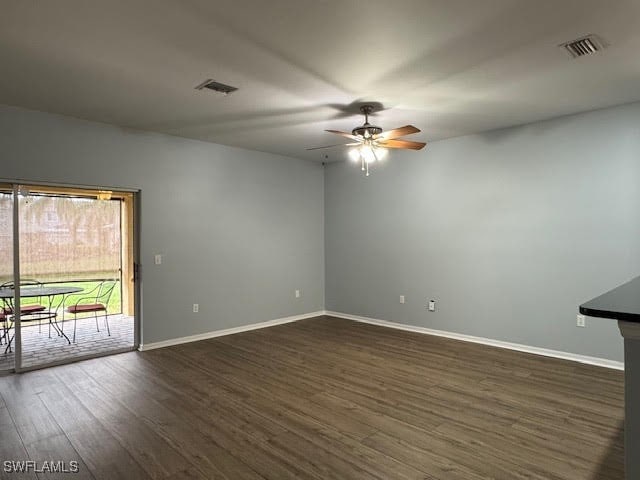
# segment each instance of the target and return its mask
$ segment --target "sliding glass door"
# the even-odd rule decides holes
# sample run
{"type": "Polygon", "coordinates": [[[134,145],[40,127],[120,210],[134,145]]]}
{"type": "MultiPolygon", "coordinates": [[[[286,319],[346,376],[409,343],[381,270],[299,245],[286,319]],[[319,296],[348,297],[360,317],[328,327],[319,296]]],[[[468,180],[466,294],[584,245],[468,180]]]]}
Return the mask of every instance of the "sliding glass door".
{"type": "Polygon", "coordinates": [[[89,357],[130,350],[136,347],[137,327],[135,316],[133,204],[133,193],[30,185],[20,185],[7,192],[1,208],[13,211],[7,228],[11,235],[11,242],[2,239],[1,253],[3,261],[0,277],[8,282],[14,293],[13,299],[5,301],[5,336],[15,344],[0,354],[7,367],[18,371],[52,365],[89,357]],[[15,251],[20,252],[17,273],[12,271],[5,260],[15,258],[15,251]]]}

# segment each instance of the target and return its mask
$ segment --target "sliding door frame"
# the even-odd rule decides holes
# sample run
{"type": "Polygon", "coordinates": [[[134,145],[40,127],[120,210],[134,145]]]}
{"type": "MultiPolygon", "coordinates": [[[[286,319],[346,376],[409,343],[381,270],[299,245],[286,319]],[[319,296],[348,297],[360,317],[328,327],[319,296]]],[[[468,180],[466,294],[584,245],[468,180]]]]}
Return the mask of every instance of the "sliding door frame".
{"type": "Polygon", "coordinates": [[[14,370],[18,372],[22,371],[22,352],[21,323],[20,280],[21,276],[20,269],[20,252],[19,217],[19,185],[14,183],[12,186],[13,196],[13,267],[14,297],[13,301],[14,329],[14,370]]]}
{"type": "MultiPolygon", "coordinates": [[[[15,289],[14,294],[14,372],[20,373],[32,370],[125,352],[137,350],[140,346],[142,318],[141,278],[139,273],[140,243],[140,190],[114,187],[77,185],[9,179],[0,179],[0,183],[11,185],[13,194],[13,273],[15,289]],[[126,233],[128,245],[127,249],[130,254],[130,268],[126,269],[132,277],[133,286],[130,290],[132,294],[134,323],[134,337],[132,346],[103,353],[97,353],[24,368],[22,364],[22,351],[20,313],[20,280],[21,276],[20,267],[19,195],[21,186],[32,187],[38,190],[48,190],[52,193],[67,194],[87,192],[106,191],[121,195],[123,207],[131,218],[127,218],[127,225],[132,231],[126,233]]],[[[121,279],[125,273],[125,269],[121,270],[121,279]]],[[[125,240],[121,238],[121,243],[125,240]]]]}

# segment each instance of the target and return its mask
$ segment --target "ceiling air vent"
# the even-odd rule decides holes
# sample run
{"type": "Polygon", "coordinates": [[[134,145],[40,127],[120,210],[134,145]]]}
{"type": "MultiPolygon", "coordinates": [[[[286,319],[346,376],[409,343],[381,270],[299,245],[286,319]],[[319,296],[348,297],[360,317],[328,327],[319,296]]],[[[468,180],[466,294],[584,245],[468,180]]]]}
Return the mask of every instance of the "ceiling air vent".
{"type": "Polygon", "coordinates": [[[576,58],[592,54],[602,50],[608,45],[599,37],[595,35],[587,35],[587,36],[559,45],[564,48],[574,58],[576,58]]]}
{"type": "Polygon", "coordinates": [[[235,91],[239,88],[220,83],[215,81],[211,79],[206,80],[194,88],[198,90],[208,89],[213,91],[219,93],[226,95],[235,91]]]}

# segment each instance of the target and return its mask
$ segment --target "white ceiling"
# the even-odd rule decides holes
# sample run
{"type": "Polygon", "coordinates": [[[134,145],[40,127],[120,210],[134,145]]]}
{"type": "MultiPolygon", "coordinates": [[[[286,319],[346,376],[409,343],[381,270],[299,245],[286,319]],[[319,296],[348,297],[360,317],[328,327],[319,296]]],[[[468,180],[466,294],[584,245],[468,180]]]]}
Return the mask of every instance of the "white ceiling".
{"type": "Polygon", "coordinates": [[[372,122],[387,129],[411,123],[423,130],[410,139],[428,141],[488,130],[640,99],[640,0],[367,0],[59,0],[52,2],[25,0],[0,0],[0,103],[296,157],[319,160],[344,158],[344,148],[307,152],[305,148],[339,143],[341,138],[322,131],[328,128],[348,130],[363,122],[354,105],[365,100],[381,102],[385,108],[372,122]],[[574,60],[557,45],[589,33],[600,34],[610,45],[604,52],[574,60]],[[240,88],[228,97],[193,88],[208,77],[240,88]]]}

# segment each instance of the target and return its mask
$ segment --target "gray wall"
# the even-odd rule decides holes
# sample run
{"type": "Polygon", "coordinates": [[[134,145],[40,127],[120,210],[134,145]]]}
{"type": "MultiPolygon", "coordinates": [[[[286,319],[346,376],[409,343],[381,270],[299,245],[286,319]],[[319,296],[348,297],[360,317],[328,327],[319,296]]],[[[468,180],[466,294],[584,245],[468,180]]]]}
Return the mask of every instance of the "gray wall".
{"type": "Polygon", "coordinates": [[[141,258],[143,277],[143,344],[320,310],[324,303],[323,196],[323,170],[320,164],[163,135],[121,129],[112,126],[8,107],[0,107],[0,178],[141,189],[141,258]],[[155,253],[164,254],[164,263],[158,267],[153,262],[155,253]],[[200,303],[200,314],[192,313],[192,303],[200,303]],[[294,289],[302,289],[302,298],[294,299],[294,289]]]}
{"type": "Polygon", "coordinates": [[[640,103],[483,134],[435,142],[421,152],[395,152],[366,179],[352,163],[330,164],[324,172],[321,165],[288,158],[7,107],[0,107],[0,178],[138,189],[142,190],[141,257],[143,267],[144,339],[147,343],[323,309],[326,267],[326,309],[622,361],[622,341],[613,321],[588,319],[586,330],[575,327],[576,305],[640,274],[640,103]],[[437,311],[429,314],[423,306],[431,297],[437,301],[437,311]],[[164,253],[164,265],[154,266],[153,254],[164,253]],[[200,303],[200,314],[191,313],[191,303],[200,303]],[[304,291],[301,300],[293,298],[296,287],[304,291]],[[406,305],[397,302],[400,294],[406,295],[406,305]]]}
{"type": "Polygon", "coordinates": [[[640,274],[640,104],[632,104],[503,130],[435,142],[420,152],[395,152],[366,179],[353,163],[333,163],[325,169],[326,309],[335,311],[622,361],[624,346],[615,321],[587,318],[587,328],[576,328],[577,305],[640,274]],[[428,312],[424,306],[429,299],[436,299],[437,312],[428,312]],[[406,295],[406,305],[399,304],[400,294],[406,295]]]}

